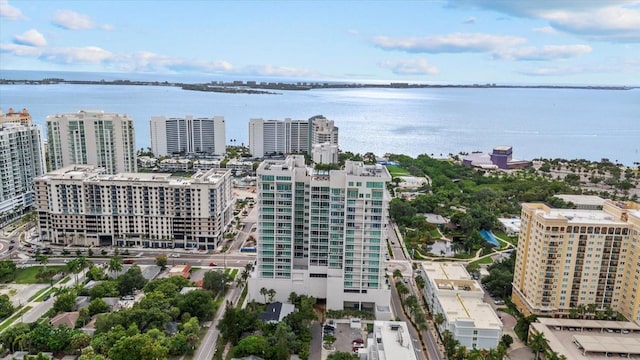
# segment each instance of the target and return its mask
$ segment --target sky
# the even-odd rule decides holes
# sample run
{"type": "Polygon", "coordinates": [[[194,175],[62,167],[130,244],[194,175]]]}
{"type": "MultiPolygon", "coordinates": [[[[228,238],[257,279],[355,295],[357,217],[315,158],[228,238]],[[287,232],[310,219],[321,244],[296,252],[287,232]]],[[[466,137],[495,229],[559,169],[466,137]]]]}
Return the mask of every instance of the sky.
{"type": "Polygon", "coordinates": [[[275,77],[308,80],[459,83],[618,85],[640,85],[640,0],[550,0],[336,1],[221,1],[189,0],[178,1],[96,0],[90,1],[0,0],[0,70],[74,71],[127,73],[194,74],[247,77],[275,77]]]}

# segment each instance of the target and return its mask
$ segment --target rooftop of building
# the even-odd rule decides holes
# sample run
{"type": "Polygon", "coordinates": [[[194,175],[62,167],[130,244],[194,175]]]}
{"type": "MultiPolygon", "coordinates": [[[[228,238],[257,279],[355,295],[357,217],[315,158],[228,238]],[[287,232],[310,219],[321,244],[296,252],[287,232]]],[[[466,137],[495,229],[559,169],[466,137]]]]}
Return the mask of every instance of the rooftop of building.
{"type": "Polygon", "coordinates": [[[186,186],[197,183],[217,183],[230,171],[226,169],[212,169],[204,171],[198,171],[189,178],[175,177],[168,173],[121,173],[110,175],[104,173],[104,169],[91,165],[76,164],[51,171],[40,177],[45,179],[64,180],[108,181],[145,182],[152,182],[165,183],[175,186],[186,186]]]}
{"type": "Polygon", "coordinates": [[[605,203],[605,199],[595,195],[584,195],[562,194],[558,194],[553,196],[561,199],[566,202],[570,202],[577,205],[601,206],[605,203]]]}
{"type": "Polygon", "coordinates": [[[108,113],[103,110],[80,110],[75,113],[68,113],[51,115],[47,116],[47,120],[67,118],[81,119],[86,118],[103,118],[112,119],[133,120],[128,114],[108,113]]]}
{"type": "Polygon", "coordinates": [[[613,215],[602,210],[572,209],[562,209],[550,208],[540,208],[535,210],[535,214],[549,220],[567,220],[568,224],[603,224],[620,225],[626,223],[613,215]]]}
{"type": "Polygon", "coordinates": [[[521,225],[521,219],[519,218],[498,218],[498,221],[505,226],[515,229],[519,230],[521,225]]]}
{"type": "Polygon", "coordinates": [[[565,355],[569,359],[600,359],[605,358],[603,353],[607,352],[611,353],[640,354],[640,328],[637,324],[630,322],[549,318],[538,318],[537,322],[530,324],[534,330],[544,334],[552,351],[565,355]],[[584,349],[587,353],[582,355],[584,349]]]}
{"type": "Polygon", "coordinates": [[[413,346],[413,343],[406,323],[399,321],[374,321],[373,340],[370,345],[373,346],[373,349],[368,349],[372,355],[371,359],[386,360],[399,359],[412,360],[417,359],[413,346]]]}
{"type": "Polygon", "coordinates": [[[426,261],[421,263],[423,272],[427,275],[430,280],[472,280],[472,278],[467,271],[464,265],[459,263],[447,262],[434,262],[426,261]]]}
{"type": "Polygon", "coordinates": [[[483,301],[483,291],[478,281],[472,279],[463,264],[442,262],[422,262],[422,270],[433,287],[438,289],[438,300],[449,321],[462,320],[469,319],[474,321],[476,327],[481,328],[501,328],[501,323],[497,315],[490,305],[483,301]]]}
{"type": "Polygon", "coordinates": [[[484,302],[482,298],[461,296],[459,292],[454,295],[445,295],[439,294],[438,299],[447,318],[450,323],[460,320],[473,320],[475,328],[488,329],[502,329],[502,323],[493,309],[490,304],[484,302]]]}

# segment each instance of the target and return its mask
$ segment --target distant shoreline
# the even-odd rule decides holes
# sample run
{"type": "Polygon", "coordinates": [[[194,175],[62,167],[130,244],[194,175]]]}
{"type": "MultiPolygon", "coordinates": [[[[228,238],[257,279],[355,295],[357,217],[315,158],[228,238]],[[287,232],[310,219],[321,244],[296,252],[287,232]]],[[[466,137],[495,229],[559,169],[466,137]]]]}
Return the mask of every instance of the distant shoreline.
{"type": "Polygon", "coordinates": [[[16,80],[0,79],[0,85],[51,85],[60,84],[93,85],[136,86],[160,86],[179,87],[184,90],[193,91],[250,94],[261,94],[276,95],[278,90],[283,91],[307,91],[317,89],[340,89],[373,88],[410,89],[433,88],[470,88],[489,89],[496,88],[519,89],[561,89],[584,90],[630,90],[636,88],[629,86],[582,86],[560,85],[504,85],[492,83],[488,84],[476,84],[460,85],[452,84],[444,85],[400,83],[378,84],[350,83],[304,82],[293,83],[279,82],[235,81],[228,82],[216,81],[205,83],[195,83],[147,81],[117,80],[110,81],[102,80],[97,81],[91,80],[67,80],[60,78],[47,78],[40,80],[16,80]]]}

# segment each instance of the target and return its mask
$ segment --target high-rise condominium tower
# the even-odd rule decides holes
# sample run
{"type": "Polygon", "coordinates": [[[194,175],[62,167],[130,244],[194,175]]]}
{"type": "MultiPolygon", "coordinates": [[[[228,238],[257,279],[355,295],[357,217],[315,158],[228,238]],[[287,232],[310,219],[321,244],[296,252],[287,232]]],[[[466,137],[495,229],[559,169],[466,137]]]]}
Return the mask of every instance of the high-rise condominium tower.
{"type": "Polygon", "coordinates": [[[128,116],[100,111],[81,111],[76,113],[49,115],[46,120],[50,170],[53,170],[74,164],[89,164],[105,168],[108,174],[123,172],[136,172],[136,154],[134,128],[132,118],[128,116]]]}
{"type": "Polygon", "coordinates": [[[168,118],[164,116],[153,116],[150,121],[151,133],[151,143],[152,151],[155,156],[164,156],[178,154],[199,154],[222,155],[226,152],[225,122],[224,117],[218,116],[207,118],[194,118],[193,116],[187,115],[188,116],[177,118],[168,118]]]}
{"type": "Polygon", "coordinates": [[[581,305],[588,309],[602,312],[611,309],[636,322],[640,320],[640,204],[633,202],[622,202],[606,201],[602,210],[554,209],[543,204],[523,203],[513,283],[512,300],[524,315],[533,314],[547,316],[569,317],[581,305]]]}
{"type": "Polygon", "coordinates": [[[302,155],[292,155],[283,160],[269,160],[262,162],[257,171],[258,206],[259,212],[258,228],[259,234],[257,268],[248,286],[251,298],[261,298],[260,289],[264,288],[276,290],[276,298],[285,302],[291,292],[309,295],[326,300],[328,309],[361,308],[383,312],[387,311],[390,300],[390,290],[385,278],[384,262],[387,234],[389,196],[385,184],[392,179],[385,167],[378,165],[365,165],[361,162],[347,161],[343,170],[319,171],[307,166],[302,155]]]}
{"type": "Polygon", "coordinates": [[[45,169],[43,145],[40,127],[26,123],[20,123],[20,119],[16,117],[17,122],[0,122],[0,225],[19,217],[26,211],[32,209],[35,204],[34,187],[33,179],[44,173],[45,169]]]}
{"type": "Polygon", "coordinates": [[[249,150],[253,157],[263,157],[269,155],[300,153],[305,153],[310,154],[314,145],[328,143],[332,145],[338,145],[338,128],[334,126],[334,121],[327,119],[320,115],[312,117],[308,120],[292,120],[288,118],[282,121],[278,120],[251,119],[249,123],[249,150]]]}

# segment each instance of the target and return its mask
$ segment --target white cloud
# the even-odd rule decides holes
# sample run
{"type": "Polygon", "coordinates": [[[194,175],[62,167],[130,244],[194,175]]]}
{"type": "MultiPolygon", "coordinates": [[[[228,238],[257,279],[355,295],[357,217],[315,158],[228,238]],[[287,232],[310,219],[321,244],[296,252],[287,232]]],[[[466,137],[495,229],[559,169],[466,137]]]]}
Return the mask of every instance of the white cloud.
{"type": "Polygon", "coordinates": [[[202,60],[162,55],[145,51],[141,51],[130,54],[117,54],[96,46],[56,48],[52,47],[37,47],[14,44],[0,44],[0,52],[16,56],[36,58],[42,61],[67,65],[84,64],[98,64],[108,68],[117,69],[121,71],[150,72],[164,73],[169,72],[223,73],[269,76],[290,77],[317,77],[319,73],[306,69],[268,65],[255,65],[237,68],[227,61],[221,60],[202,60]]]}
{"type": "Polygon", "coordinates": [[[394,74],[401,75],[434,75],[439,73],[438,68],[432,65],[425,59],[411,59],[413,60],[395,61],[386,61],[379,63],[379,67],[390,69],[394,74]]]}
{"type": "Polygon", "coordinates": [[[26,20],[26,17],[22,14],[21,10],[15,7],[10,5],[7,0],[0,0],[0,18],[5,18],[11,20],[26,20]]]}
{"type": "Polygon", "coordinates": [[[607,64],[593,65],[569,66],[544,67],[520,71],[521,74],[532,76],[559,76],[583,74],[606,73],[636,73],[640,72],[640,60],[627,58],[629,59],[618,59],[607,64]]]}
{"type": "Polygon", "coordinates": [[[450,0],[450,6],[457,7],[478,7],[493,10],[514,16],[547,20],[550,26],[557,30],[581,36],[594,40],[617,42],[640,42],[640,0],[577,1],[573,0],[546,0],[524,1],[484,0],[450,0]]]}
{"type": "Polygon", "coordinates": [[[142,51],[129,55],[122,55],[117,57],[115,63],[120,69],[130,71],[153,72],[164,72],[168,71],[177,72],[185,71],[208,72],[212,72],[229,71],[233,69],[232,65],[225,61],[207,61],[190,59],[161,55],[150,52],[142,51]]]}
{"type": "Polygon", "coordinates": [[[535,47],[527,47],[508,49],[502,49],[494,53],[494,57],[505,60],[550,60],[565,59],[574,57],[591,52],[592,48],[587,45],[547,45],[549,46],[535,47]]]}
{"type": "Polygon", "coordinates": [[[80,14],[71,10],[59,10],[54,14],[53,21],[52,19],[53,24],[62,28],[70,30],[75,30],[90,29],[94,27],[94,24],[90,17],[86,15],[80,14]]]}
{"type": "Polygon", "coordinates": [[[43,35],[35,29],[31,29],[21,34],[14,36],[14,43],[21,45],[40,47],[46,46],[47,42],[43,35]]]}
{"type": "Polygon", "coordinates": [[[462,22],[465,24],[475,24],[476,22],[476,18],[471,16],[469,17],[465,20],[462,22]]]}
{"type": "Polygon", "coordinates": [[[410,38],[392,38],[384,36],[378,36],[373,39],[373,43],[380,48],[387,50],[398,50],[413,53],[449,53],[472,52],[485,52],[497,49],[521,44],[526,42],[526,38],[511,36],[505,36],[477,33],[452,33],[452,34],[437,36],[430,36],[418,38],[414,37],[410,38]]]}
{"type": "Polygon", "coordinates": [[[114,54],[101,48],[93,46],[88,46],[84,47],[79,47],[57,48],[46,49],[41,55],[40,58],[53,62],[69,64],[96,64],[103,63],[114,58],[114,54]]]}
{"type": "Polygon", "coordinates": [[[543,27],[533,28],[532,31],[534,32],[548,34],[556,34],[559,32],[550,26],[545,26],[543,27]]]}
{"type": "Polygon", "coordinates": [[[547,11],[542,13],[543,18],[548,19],[552,27],[566,32],[580,34],[589,38],[597,40],[604,40],[626,42],[626,41],[635,42],[640,41],[640,9],[636,9],[621,7],[607,7],[589,11],[577,12],[561,11],[547,11]]]}
{"type": "Polygon", "coordinates": [[[316,77],[320,74],[312,70],[288,67],[269,65],[251,65],[234,72],[250,75],[270,76],[283,77],[296,77],[305,78],[316,77]]]}
{"type": "Polygon", "coordinates": [[[0,44],[0,52],[7,53],[17,56],[34,57],[39,57],[43,50],[40,48],[29,46],[13,44],[0,44]]]}

